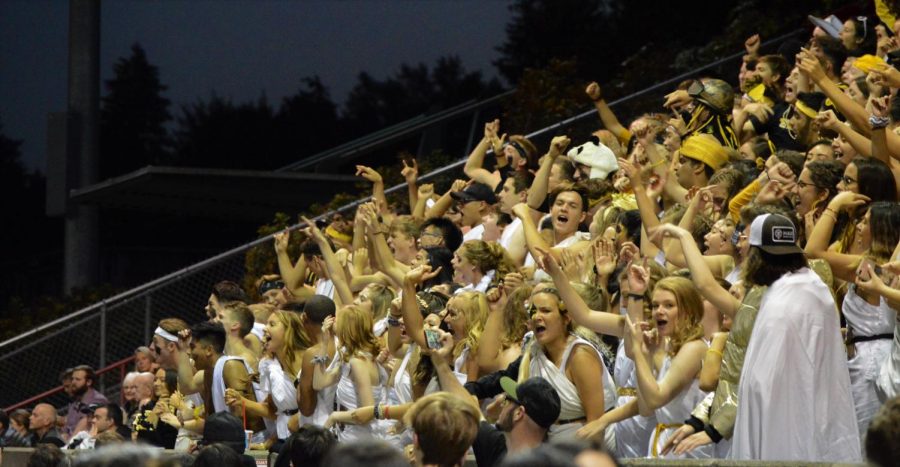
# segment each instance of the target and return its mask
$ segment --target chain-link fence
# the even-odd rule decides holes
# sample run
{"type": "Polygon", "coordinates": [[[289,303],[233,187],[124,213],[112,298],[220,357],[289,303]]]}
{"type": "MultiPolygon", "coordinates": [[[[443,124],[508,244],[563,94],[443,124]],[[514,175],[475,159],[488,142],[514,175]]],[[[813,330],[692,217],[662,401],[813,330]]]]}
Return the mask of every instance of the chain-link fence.
{"type": "MultiPolygon", "coordinates": [[[[59,385],[58,376],[63,369],[85,364],[100,368],[131,356],[136,347],[149,344],[157,322],[165,317],[179,317],[192,324],[204,319],[204,308],[213,284],[222,280],[232,280],[240,283],[245,274],[245,255],[250,248],[271,243],[271,237],[265,237],[234,249],[98,303],[0,344],[0,374],[6,375],[0,395],[0,407],[6,407],[59,385]]],[[[675,77],[610,103],[617,110],[624,109],[623,104],[628,103],[629,114],[619,114],[624,123],[642,112],[658,109],[665,93],[670,92],[673,85],[685,79],[706,73],[724,76],[736,74],[742,54],[738,53],[675,77]]],[[[587,135],[598,127],[596,111],[592,109],[527,135],[543,147],[556,134],[568,134],[576,137],[587,135]]],[[[421,176],[421,182],[437,178],[462,177],[463,159],[455,163],[421,176]]],[[[121,374],[114,370],[99,381],[111,397],[116,397],[121,374]]],[[[361,199],[342,207],[338,211],[350,210],[368,199],[361,199]]],[[[798,32],[767,41],[763,46],[776,44],[798,32]]],[[[405,189],[405,184],[388,188],[388,193],[405,189]]]]}

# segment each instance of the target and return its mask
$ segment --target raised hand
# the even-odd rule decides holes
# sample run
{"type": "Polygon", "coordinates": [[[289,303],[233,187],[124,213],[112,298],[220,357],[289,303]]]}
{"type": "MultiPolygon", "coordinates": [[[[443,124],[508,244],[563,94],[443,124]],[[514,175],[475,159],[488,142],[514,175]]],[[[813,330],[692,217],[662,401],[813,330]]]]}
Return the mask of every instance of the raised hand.
{"type": "Polygon", "coordinates": [[[564,153],[566,149],[571,142],[570,138],[566,136],[556,136],[552,139],[548,155],[554,158],[564,153]]]}
{"type": "Polygon", "coordinates": [[[759,192],[754,200],[758,204],[774,204],[781,200],[786,196],[791,195],[796,184],[795,182],[783,182],[779,180],[770,180],[759,192]]]}
{"type": "Polygon", "coordinates": [[[643,294],[648,288],[650,280],[650,274],[648,270],[642,266],[633,263],[628,270],[628,281],[630,293],[639,294],[643,294]]]}
{"type": "Polygon", "coordinates": [[[274,243],[274,247],[277,254],[285,253],[288,247],[290,236],[290,231],[286,229],[284,231],[277,233],[273,234],[274,243]]]}
{"type": "Polygon", "coordinates": [[[458,179],[452,183],[451,187],[451,191],[460,191],[464,190],[467,186],[469,181],[458,179]]]}
{"type": "Polygon", "coordinates": [[[843,124],[838,120],[836,116],[832,110],[826,110],[828,111],[819,112],[815,120],[821,129],[825,129],[835,131],[838,127],[837,125],[843,124]]]}
{"type": "Polygon", "coordinates": [[[627,159],[619,158],[618,161],[619,168],[632,183],[639,182],[640,180],[640,166],[637,162],[633,162],[627,159]]]}
{"type": "Polygon", "coordinates": [[[759,34],[755,34],[744,41],[745,49],[748,55],[754,57],[758,55],[760,44],[760,38],[759,34]]]}
{"type": "Polygon", "coordinates": [[[418,187],[418,198],[430,199],[434,194],[434,184],[423,184],[418,187]]]}
{"type": "Polygon", "coordinates": [[[801,48],[800,52],[797,56],[798,59],[796,63],[799,70],[811,80],[815,83],[827,78],[820,62],[814,55],[805,48],[801,48]]]}
{"type": "Polygon", "coordinates": [[[594,264],[597,274],[601,277],[607,277],[611,276],[615,269],[617,262],[617,255],[614,242],[601,237],[592,242],[591,248],[593,256],[594,264]]]}
{"type": "Polygon", "coordinates": [[[333,330],[335,319],[334,315],[326,317],[323,321],[322,326],[322,332],[324,336],[328,339],[333,338],[333,330]]]}
{"type": "Polygon", "coordinates": [[[318,242],[322,242],[326,240],[326,238],[324,234],[313,221],[309,220],[306,216],[301,216],[302,221],[307,224],[307,230],[311,237],[318,242]]]}
{"type": "Polygon", "coordinates": [[[416,284],[424,283],[426,281],[437,276],[442,269],[442,266],[433,271],[430,265],[425,264],[411,269],[406,273],[405,278],[409,283],[416,284]]]}
{"type": "Polygon", "coordinates": [[[576,254],[567,249],[561,251],[560,260],[560,265],[568,278],[573,281],[580,281],[585,262],[585,252],[576,254]]]}
{"type": "Polygon", "coordinates": [[[507,295],[518,288],[524,284],[524,278],[521,273],[509,273],[503,277],[503,287],[507,295]]]}
{"type": "Polygon", "coordinates": [[[597,82],[591,82],[586,88],[585,92],[590,99],[595,102],[601,100],[603,97],[602,93],[602,89],[597,82]]]}
{"type": "Polygon", "coordinates": [[[884,118],[889,116],[890,96],[888,95],[878,98],[874,98],[870,101],[872,105],[872,112],[874,117],[884,118]]]}
{"type": "Polygon", "coordinates": [[[368,181],[372,183],[383,183],[382,176],[378,172],[371,168],[366,166],[361,165],[357,165],[355,174],[362,177],[368,181]]]}
{"type": "Polygon", "coordinates": [[[523,203],[517,203],[512,209],[513,215],[521,219],[525,219],[526,217],[530,215],[530,209],[527,204],[523,203]]]}
{"type": "Polygon", "coordinates": [[[872,73],[877,74],[882,85],[887,85],[893,88],[900,87],[900,71],[893,67],[885,64],[881,67],[872,69],[872,73]]]}
{"type": "Polygon", "coordinates": [[[864,195],[848,191],[844,191],[835,196],[828,204],[828,208],[829,208],[836,212],[840,212],[842,210],[849,210],[866,204],[872,200],[864,195]]]}
{"type": "Polygon", "coordinates": [[[411,165],[409,165],[405,159],[401,160],[403,165],[403,169],[401,171],[401,175],[403,175],[405,179],[408,184],[412,184],[416,182],[418,174],[418,170],[417,163],[416,159],[411,159],[411,165]]]}
{"type": "Polygon", "coordinates": [[[550,252],[545,250],[539,250],[540,255],[536,259],[543,270],[553,277],[555,279],[565,279],[565,273],[560,264],[550,252]]]}
{"type": "Polygon", "coordinates": [[[663,107],[669,109],[679,109],[691,103],[692,99],[686,90],[677,90],[666,95],[663,107]]]}

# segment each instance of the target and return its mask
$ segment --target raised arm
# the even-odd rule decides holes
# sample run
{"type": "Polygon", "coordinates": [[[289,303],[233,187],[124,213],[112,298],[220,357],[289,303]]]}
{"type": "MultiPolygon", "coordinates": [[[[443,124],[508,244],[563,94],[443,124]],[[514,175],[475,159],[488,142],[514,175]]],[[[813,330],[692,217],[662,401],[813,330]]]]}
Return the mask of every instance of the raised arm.
{"type": "Polygon", "coordinates": [[[632,347],[632,352],[637,356],[634,360],[637,383],[639,409],[642,415],[649,416],[657,409],[664,406],[690,385],[700,370],[702,361],[706,346],[702,341],[697,340],[685,343],[672,360],[671,366],[662,381],[657,381],[651,366],[650,351],[644,341],[644,330],[641,322],[634,323],[629,319],[630,342],[632,347]]]}
{"type": "Polygon", "coordinates": [[[336,293],[343,304],[348,304],[353,303],[353,295],[350,289],[349,282],[345,274],[344,268],[339,262],[326,237],[316,225],[306,217],[302,217],[302,220],[307,223],[310,233],[312,237],[319,247],[329,276],[334,285],[336,293]]]}
{"type": "Polygon", "coordinates": [[[868,112],[861,106],[844,93],[838,86],[827,77],[818,59],[806,49],[802,49],[798,56],[797,65],[800,71],[810,79],[832,102],[837,110],[851,122],[853,126],[864,134],[868,136],[868,112]]]}
{"type": "Polygon", "coordinates": [[[651,237],[658,235],[668,236],[680,242],[687,265],[691,272],[691,277],[699,292],[712,304],[727,316],[733,318],[740,306],[740,301],[734,297],[715,280],[714,276],[690,233],[684,229],[668,224],[664,224],[652,230],[651,237]]]}
{"type": "Polygon", "coordinates": [[[484,136],[480,142],[474,147],[466,162],[464,169],[465,175],[472,180],[489,186],[494,190],[499,183],[501,178],[496,174],[492,173],[483,168],[484,160],[488,150],[493,148],[498,161],[498,168],[502,159],[500,151],[502,151],[497,134],[499,127],[499,119],[494,121],[485,123],[484,132],[484,136]]]}
{"type": "MultiPolygon", "coordinates": [[[[850,126],[839,121],[833,111],[829,110],[820,112],[816,120],[822,128],[834,131],[847,140],[854,149],[860,154],[866,157],[873,156],[872,142],[865,136],[857,132],[850,126]]],[[[882,161],[887,163],[887,159],[882,161]]]]}
{"type": "Polygon", "coordinates": [[[700,389],[706,392],[710,392],[715,391],[718,383],[724,348],[728,337],[728,332],[719,332],[714,335],[711,343],[704,357],[702,368],[699,377],[699,385],[700,389]]]}
{"type": "Polygon", "coordinates": [[[426,210],[425,217],[427,219],[438,217],[442,217],[450,208],[452,206],[453,200],[450,194],[455,191],[461,191],[466,187],[467,183],[465,180],[458,179],[453,182],[450,189],[446,192],[434,203],[432,207],[426,210]]]}
{"type": "Polygon", "coordinates": [[[837,220],[837,215],[843,210],[848,210],[863,205],[868,202],[869,198],[863,195],[847,191],[837,194],[829,203],[808,237],[804,252],[811,258],[821,258],[828,262],[835,276],[846,281],[853,281],[856,277],[855,273],[860,257],[856,255],[844,254],[828,250],[831,236],[837,220]]]}
{"type": "Polygon", "coordinates": [[[617,337],[623,337],[625,322],[624,318],[616,314],[596,311],[591,310],[571,285],[556,259],[546,251],[541,255],[537,257],[542,265],[542,269],[552,277],[555,285],[568,311],[569,316],[578,324],[600,333],[617,337]]]}
{"type": "Polygon", "coordinates": [[[552,248],[539,232],[537,226],[533,217],[531,208],[527,205],[523,203],[519,203],[513,207],[513,214],[521,220],[522,224],[522,229],[527,247],[533,257],[538,257],[542,251],[548,251],[552,248]]]}
{"type": "Polygon", "coordinates": [[[387,208],[387,202],[384,187],[384,183],[381,174],[369,167],[360,165],[356,165],[356,175],[362,177],[373,184],[373,193],[372,197],[378,209],[378,212],[384,212],[387,208]]]}
{"type": "Polygon", "coordinates": [[[320,353],[316,358],[313,375],[312,387],[316,391],[320,391],[326,388],[337,384],[341,375],[341,368],[339,365],[329,371],[325,371],[331,359],[327,351],[327,343],[334,340],[332,329],[334,325],[335,317],[330,315],[323,321],[321,342],[322,346],[320,353]]]}
{"type": "Polygon", "coordinates": [[[417,204],[418,198],[418,190],[416,182],[417,181],[418,171],[416,158],[411,160],[411,165],[407,164],[407,162],[404,158],[402,161],[403,165],[403,169],[401,171],[401,175],[403,175],[407,183],[408,199],[410,209],[412,215],[412,211],[417,204]]]}
{"type": "Polygon", "coordinates": [[[274,244],[279,272],[288,290],[296,295],[296,292],[303,289],[307,270],[306,263],[302,254],[296,263],[292,263],[287,251],[290,238],[290,231],[286,229],[285,231],[273,235],[274,244]]]}
{"type": "Polygon", "coordinates": [[[627,142],[631,136],[630,132],[622,125],[605,101],[602,94],[602,90],[598,83],[592,82],[587,87],[585,92],[592,101],[597,111],[602,124],[605,128],[611,132],[622,142],[627,142]]]}
{"type": "Polygon", "coordinates": [[[563,154],[571,141],[567,136],[556,136],[552,140],[548,151],[541,160],[540,167],[536,173],[531,187],[528,192],[527,205],[533,209],[538,210],[543,203],[547,196],[549,187],[549,179],[552,167],[557,157],[563,154]]]}
{"type": "Polygon", "coordinates": [[[435,276],[440,272],[440,268],[436,271],[431,271],[431,267],[427,265],[423,265],[412,269],[406,274],[402,281],[402,290],[401,309],[407,334],[421,349],[429,349],[424,334],[424,321],[416,299],[416,286],[435,276]]]}

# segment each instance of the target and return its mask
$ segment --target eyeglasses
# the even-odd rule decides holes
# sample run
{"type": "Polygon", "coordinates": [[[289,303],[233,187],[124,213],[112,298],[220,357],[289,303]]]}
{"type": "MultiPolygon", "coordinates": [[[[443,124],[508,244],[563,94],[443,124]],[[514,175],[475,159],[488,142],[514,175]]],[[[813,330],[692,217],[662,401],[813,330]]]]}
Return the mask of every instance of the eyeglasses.
{"type": "Polygon", "coordinates": [[[863,33],[862,38],[864,41],[867,35],[867,17],[865,16],[859,16],[855,18],[857,19],[857,21],[861,22],[863,26],[863,33]]]}
{"type": "Polygon", "coordinates": [[[423,232],[420,234],[420,238],[423,237],[441,237],[442,235],[441,233],[437,232],[431,232],[425,231],[427,232],[423,232]]]}
{"type": "Polygon", "coordinates": [[[842,176],[841,181],[846,185],[850,185],[856,183],[857,183],[857,181],[847,176],[842,176]]]}
{"type": "Polygon", "coordinates": [[[812,184],[814,183],[809,183],[798,180],[796,184],[799,189],[803,189],[809,186],[821,189],[826,189],[826,187],[822,187],[818,185],[812,184]]]}

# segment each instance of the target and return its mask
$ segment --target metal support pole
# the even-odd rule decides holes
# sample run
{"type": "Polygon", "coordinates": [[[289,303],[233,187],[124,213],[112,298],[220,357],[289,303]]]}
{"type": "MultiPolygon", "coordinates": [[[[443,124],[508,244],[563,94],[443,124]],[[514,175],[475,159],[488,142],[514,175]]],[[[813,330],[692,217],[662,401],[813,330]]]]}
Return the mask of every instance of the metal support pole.
{"type": "Polygon", "coordinates": [[[472,117],[469,134],[465,151],[467,156],[471,153],[474,146],[474,140],[476,132],[480,118],[481,112],[481,108],[476,109],[472,117]]]}
{"type": "MultiPolygon", "coordinates": [[[[106,368],[107,322],[107,304],[104,302],[101,308],[100,319],[99,346],[99,364],[98,368],[106,368]]],[[[101,392],[105,392],[105,385],[104,380],[102,377],[100,387],[101,392]]]]}
{"type": "MultiPolygon", "coordinates": [[[[99,111],[100,89],[99,54],[100,32],[100,0],[70,0],[69,10],[68,110],[78,123],[77,128],[72,129],[76,134],[76,142],[67,156],[68,164],[72,168],[69,188],[81,188],[96,182],[99,174],[99,111]]],[[[71,292],[73,288],[94,284],[98,275],[98,208],[69,202],[66,210],[64,252],[64,292],[71,292]]]]}
{"type": "Polygon", "coordinates": [[[151,319],[152,299],[152,295],[148,293],[145,297],[144,302],[145,302],[144,313],[144,345],[149,345],[151,338],[151,319]]]}

